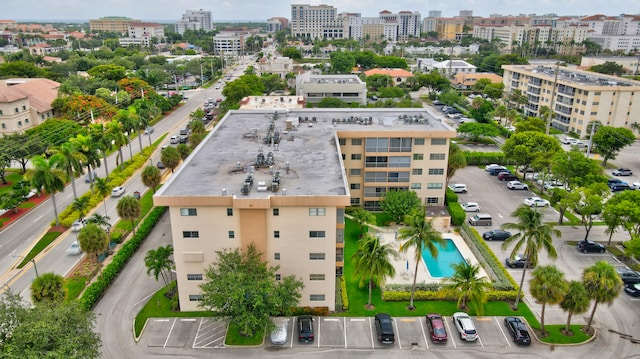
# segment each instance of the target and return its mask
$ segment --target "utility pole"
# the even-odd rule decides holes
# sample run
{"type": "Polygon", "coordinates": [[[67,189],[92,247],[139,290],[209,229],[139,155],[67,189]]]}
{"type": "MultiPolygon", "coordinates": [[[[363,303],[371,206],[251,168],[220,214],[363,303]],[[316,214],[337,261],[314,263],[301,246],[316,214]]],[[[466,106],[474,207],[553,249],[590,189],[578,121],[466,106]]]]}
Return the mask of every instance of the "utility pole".
{"type": "Polygon", "coordinates": [[[547,120],[546,123],[546,134],[548,135],[550,134],[550,130],[551,122],[554,110],[554,102],[556,94],[557,82],[559,70],[559,62],[556,63],[555,75],[552,90],[551,96],[550,107],[547,120]]]}

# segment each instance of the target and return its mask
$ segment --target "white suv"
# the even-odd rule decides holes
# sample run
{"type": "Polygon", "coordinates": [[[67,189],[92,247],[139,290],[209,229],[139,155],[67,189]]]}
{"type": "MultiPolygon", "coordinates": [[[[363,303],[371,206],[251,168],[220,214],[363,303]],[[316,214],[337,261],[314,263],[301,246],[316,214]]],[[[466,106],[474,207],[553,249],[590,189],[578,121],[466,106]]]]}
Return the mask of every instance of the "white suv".
{"type": "Polygon", "coordinates": [[[447,187],[450,189],[455,193],[465,193],[467,192],[467,188],[466,184],[452,184],[447,187]]]}
{"type": "Polygon", "coordinates": [[[467,341],[477,341],[478,337],[477,331],[473,322],[467,314],[463,312],[457,312],[453,314],[453,319],[456,327],[460,334],[461,339],[467,341]]]}

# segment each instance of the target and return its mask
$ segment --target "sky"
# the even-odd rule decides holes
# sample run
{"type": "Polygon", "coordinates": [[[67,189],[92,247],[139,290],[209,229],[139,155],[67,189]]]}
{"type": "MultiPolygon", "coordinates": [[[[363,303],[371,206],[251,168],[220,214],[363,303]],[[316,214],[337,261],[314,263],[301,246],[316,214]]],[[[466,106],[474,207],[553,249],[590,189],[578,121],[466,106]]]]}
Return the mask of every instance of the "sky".
{"type": "Polygon", "coordinates": [[[197,10],[201,9],[211,11],[213,20],[218,21],[250,20],[263,21],[271,17],[281,17],[290,18],[292,3],[309,4],[313,5],[322,4],[333,5],[339,12],[355,12],[364,17],[377,17],[379,11],[386,10],[396,13],[403,10],[420,12],[425,18],[430,10],[441,10],[443,18],[457,16],[460,10],[472,10],[475,16],[488,16],[492,14],[510,15],[527,14],[588,15],[601,14],[613,16],[623,14],[640,14],[640,0],[467,0],[463,1],[395,0],[325,0],[321,1],[279,0],[3,0],[0,9],[0,19],[21,21],[28,20],[81,20],[96,19],[107,16],[120,16],[147,21],[174,21],[180,19],[185,10],[197,10]]]}

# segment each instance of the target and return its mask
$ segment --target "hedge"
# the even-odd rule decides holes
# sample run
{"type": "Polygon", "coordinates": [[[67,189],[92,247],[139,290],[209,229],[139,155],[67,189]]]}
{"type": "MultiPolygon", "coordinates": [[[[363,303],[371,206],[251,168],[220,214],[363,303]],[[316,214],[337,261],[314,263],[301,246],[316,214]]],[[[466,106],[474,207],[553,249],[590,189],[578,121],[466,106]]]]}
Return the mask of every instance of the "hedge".
{"type": "Polygon", "coordinates": [[[342,305],[342,309],[346,311],[349,310],[349,302],[348,298],[346,281],[344,275],[343,275],[339,277],[340,283],[341,293],[342,305]]]}
{"type": "Polygon", "coordinates": [[[456,202],[453,202],[448,204],[448,211],[451,216],[451,224],[454,226],[458,226],[462,225],[465,221],[466,217],[466,213],[460,204],[456,202]]]}
{"type": "MultiPolygon", "coordinates": [[[[418,300],[422,301],[429,300],[457,301],[458,297],[452,291],[445,289],[441,289],[436,291],[415,290],[414,300],[418,300]]],[[[486,292],[486,297],[488,301],[511,301],[515,300],[518,291],[511,291],[491,290],[486,292]]],[[[382,295],[382,300],[387,301],[409,301],[411,296],[411,291],[384,291],[382,295]]]]}
{"type": "Polygon", "coordinates": [[[468,166],[474,165],[476,166],[489,164],[494,163],[503,164],[510,164],[509,159],[505,157],[504,153],[500,152],[479,152],[463,151],[466,161],[468,166]]]}
{"type": "Polygon", "coordinates": [[[91,310],[96,303],[100,300],[104,293],[108,288],[116,279],[122,270],[153,229],[161,217],[167,209],[167,207],[155,207],[148,215],[140,225],[135,235],[121,247],[119,251],[113,256],[112,262],[103,269],[94,282],[87,287],[79,300],[81,306],[86,310],[91,310]]]}

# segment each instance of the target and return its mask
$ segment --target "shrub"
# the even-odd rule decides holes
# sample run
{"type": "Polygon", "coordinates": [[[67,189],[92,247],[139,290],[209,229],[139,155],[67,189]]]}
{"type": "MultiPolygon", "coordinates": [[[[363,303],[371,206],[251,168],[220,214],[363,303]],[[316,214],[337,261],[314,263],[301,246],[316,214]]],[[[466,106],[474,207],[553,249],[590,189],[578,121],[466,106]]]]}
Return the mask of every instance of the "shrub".
{"type": "Polygon", "coordinates": [[[466,218],[466,213],[459,203],[455,202],[448,204],[448,210],[451,216],[451,224],[454,226],[459,226],[463,224],[466,218]]]}
{"type": "Polygon", "coordinates": [[[451,190],[452,189],[447,188],[445,194],[445,203],[448,204],[456,202],[458,202],[459,198],[457,194],[451,190]]]}
{"type": "Polygon", "coordinates": [[[340,279],[341,296],[342,300],[342,309],[346,311],[347,310],[349,310],[349,303],[347,291],[346,281],[344,275],[339,277],[340,279]]]}
{"type": "Polygon", "coordinates": [[[509,162],[502,152],[476,152],[464,151],[463,153],[466,159],[467,165],[484,165],[492,163],[507,164],[509,162]]]}

